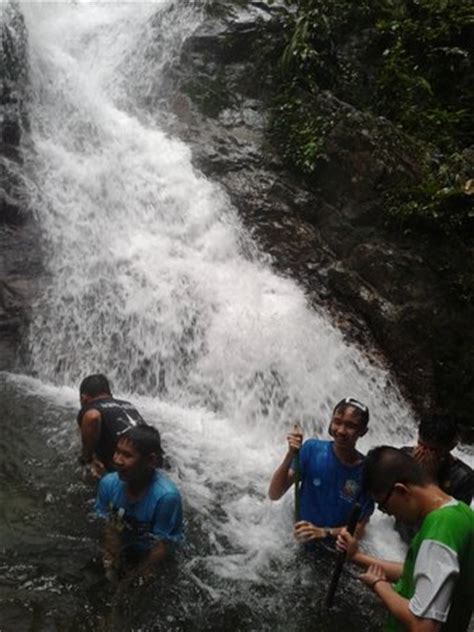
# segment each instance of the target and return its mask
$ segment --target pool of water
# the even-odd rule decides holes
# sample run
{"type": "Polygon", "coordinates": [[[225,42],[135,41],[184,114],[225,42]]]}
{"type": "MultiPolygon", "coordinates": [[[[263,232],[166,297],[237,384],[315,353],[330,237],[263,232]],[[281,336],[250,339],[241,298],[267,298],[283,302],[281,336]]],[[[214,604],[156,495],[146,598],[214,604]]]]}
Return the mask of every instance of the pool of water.
{"type": "MultiPolygon", "coordinates": [[[[381,608],[347,572],[342,577],[334,608],[328,612],[323,606],[334,555],[327,551],[314,558],[305,557],[291,541],[286,541],[280,556],[276,550],[259,578],[222,579],[210,570],[205,557],[217,551],[209,542],[205,518],[188,505],[186,509],[187,543],[175,563],[168,566],[157,579],[146,585],[129,586],[116,591],[104,578],[100,563],[100,527],[92,513],[93,489],[81,483],[76,458],[79,448],[75,426],[75,410],[71,393],[54,387],[40,388],[33,382],[2,373],[0,380],[2,432],[1,501],[0,599],[2,632],[21,632],[97,630],[301,630],[316,626],[320,630],[363,631],[371,620],[371,629],[377,630],[382,620],[381,608]]],[[[223,545],[222,555],[238,555],[243,552],[228,543],[223,545]]]]}

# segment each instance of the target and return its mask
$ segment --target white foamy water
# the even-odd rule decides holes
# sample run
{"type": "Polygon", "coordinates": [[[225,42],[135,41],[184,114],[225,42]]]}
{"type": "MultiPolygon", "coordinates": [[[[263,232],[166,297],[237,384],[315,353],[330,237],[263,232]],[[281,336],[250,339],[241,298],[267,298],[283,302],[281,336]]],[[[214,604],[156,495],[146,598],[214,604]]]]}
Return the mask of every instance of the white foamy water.
{"type": "MultiPolygon", "coordinates": [[[[379,443],[403,444],[413,441],[413,417],[386,371],[371,364],[359,350],[348,344],[324,314],[310,310],[302,290],[293,282],[276,275],[248,238],[224,192],[192,168],[189,148],[167,135],[139,104],[159,93],[161,73],[177,56],[183,42],[201,22],[200,3],[146,3],[76,2],[59,4],[25,3],[23,7],[29,32],[32,88],[31,120],[34,151],[26,163],[37,193],[34,202],[43,231],[48,274],[42,294],[35,307],[29,342],[32,373],[42,381],[23,378],[28,388],[75,406],[78,381],[89,372],[108,373],[117,393],[130,397],[161,430],[189,511],[199,513],[203,536],[212,552],[194,560],[221,577],[263,579],[270,560],[288,550],[292,555],[290,495],[280,504],[265,499],[269,478],[285,451],[285,435],[294,419],[301,421],[307,436],[326,437],[326,426],[334,403],[348,394],[367,403],[373,415],[369,433],[361,443],[362,450],[379,443]],[[165,372],[166,394],[160,398],[159,371],[165,372]]],[[[400,544],[379,516],[369,530],[369,540],[375,548],[383,532],[384,548],[400,556],[400,544]]],[[[64,426],[49,429],[60,445],[66,446],[77,433],[72,420],[65,420],[64,426]]]]}

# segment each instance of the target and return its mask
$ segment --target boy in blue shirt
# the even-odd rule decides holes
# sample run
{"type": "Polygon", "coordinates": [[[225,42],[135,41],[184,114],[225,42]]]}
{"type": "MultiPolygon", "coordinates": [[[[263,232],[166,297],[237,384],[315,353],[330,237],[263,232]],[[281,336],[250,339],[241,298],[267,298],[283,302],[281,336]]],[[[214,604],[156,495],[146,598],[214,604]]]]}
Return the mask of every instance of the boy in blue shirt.
{"type": "Polygon", "coordinates": [[[152,575],[174,547],[183,538],[182,525],[182,507],[180,494],[174,483],[161,471],[155,468],[162,466],[162,452],[159,432],[151,426],[143,425],[132,427],[119,437],[113,459],[116,472],[108,474],[100,480],[95,506],[97,515],[106,519],[104,565],[106,572],[111,579],[120,568],[120,559],[133,559],[138,562],[134,570],[135,575],[152,575]]]}
{"type": "Polygon", "coordinates": [[[269,498],[278,501],[295,482],[294,460],[298,452],[301,478],[300,505],[300,516],[294,527],[295,538],[303,543],[331,537],[336,537],[346,524],[353,503],[357,500],[362,505],[361,518],[357,528],[357,536],[361,535],[364,527],[374,509],[374,505],[369,497],[361,492],[363,455],[355,449],[356,441],[366,433],[369,419],[368,408],[355,399],[345,398],[335,406],[329,426],[329,433],[333,440],[329,441],[310,439],[304,442],[302,434],[293,432],[288,435],[288,451],[282,463],[273,474],[269,489],[269,498]]]}

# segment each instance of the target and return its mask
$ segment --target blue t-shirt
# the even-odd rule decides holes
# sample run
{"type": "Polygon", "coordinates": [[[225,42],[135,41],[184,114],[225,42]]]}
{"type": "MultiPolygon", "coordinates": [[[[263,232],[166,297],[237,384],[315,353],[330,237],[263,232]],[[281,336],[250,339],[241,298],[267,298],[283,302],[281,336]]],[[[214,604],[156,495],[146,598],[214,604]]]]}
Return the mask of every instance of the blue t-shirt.
{"type": "Polygon", "coordinates": [[[365,493],[359,496],[362,483],[362,462],[351,466],[341,463],[334,453],[332,441],[325,441],[314,439],[305,441],[299,452],[301,480],[300,511],[300,519],[307,521],[321,527],[338,527],[346,524],[353,504],[356,498],[361,505],[361,519],[370,516],[374,510],[374,503],[365,493]]]}
{"type": "Polygon", "coordinates": [[[135,502],[130,502],[125,493],[125,483],[121,481],[116,472],[108,474],[101,479],[99,484],[95,506],[97,515],[115,522],[122,531],[125,545],[141,551],[152,548],[158,541],[163,540],[173,543],[178,543],[183,539],[182,512],[182,506],[180,494],[176,486],[163,472],[155,470],[151,483],[141,498],[135,502]]]}

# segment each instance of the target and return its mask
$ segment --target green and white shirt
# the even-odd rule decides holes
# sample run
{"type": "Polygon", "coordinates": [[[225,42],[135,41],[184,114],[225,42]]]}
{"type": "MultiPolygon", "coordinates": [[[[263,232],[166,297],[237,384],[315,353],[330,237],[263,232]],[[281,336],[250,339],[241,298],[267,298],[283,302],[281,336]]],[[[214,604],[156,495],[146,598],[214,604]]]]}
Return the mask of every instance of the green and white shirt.
{"type": "MultiPolygon", "coordinates": [[[[417,616],[441,622],[443,632],[464,632],[468,627],[474,604],[474,512],[465,504],[452,499],[442,507],[429,513],[424,519],[420,529],[412,540],[405,560],[401,577],[394,586],[396,592],[409,600],[409,610],[417,616]]],[[[390,617],[386,630],[393,632],[404,629],[401,623],[390,617]]]]}

